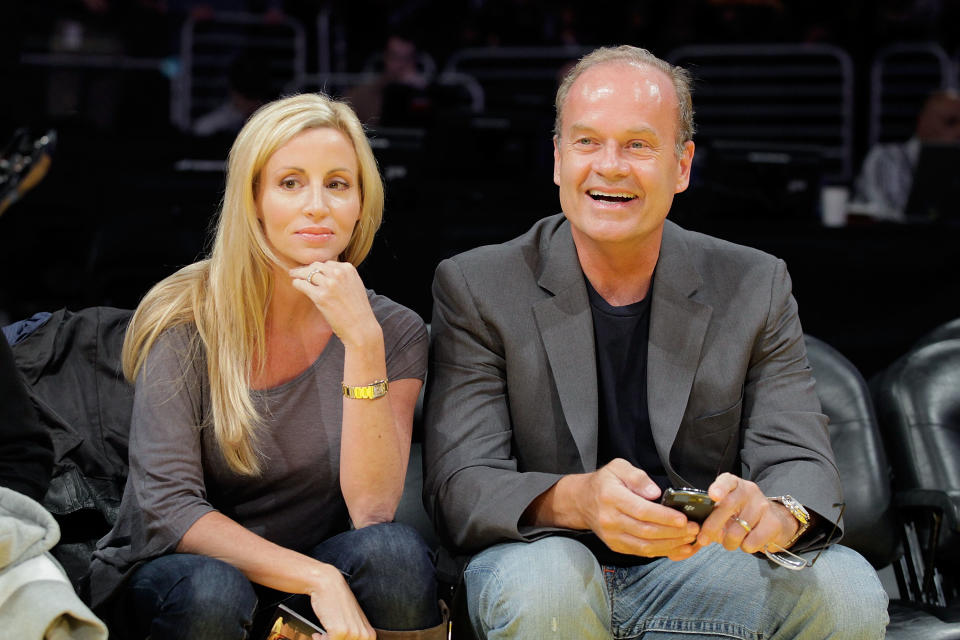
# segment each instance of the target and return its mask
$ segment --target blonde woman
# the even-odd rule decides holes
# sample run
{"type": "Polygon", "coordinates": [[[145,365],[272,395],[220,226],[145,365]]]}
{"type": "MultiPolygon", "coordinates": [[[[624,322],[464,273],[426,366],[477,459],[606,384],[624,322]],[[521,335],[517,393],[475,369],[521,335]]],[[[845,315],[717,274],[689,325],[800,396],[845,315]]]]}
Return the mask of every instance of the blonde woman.
{"type": "Polygon", "coordinates": [[[137,384],[130,436],[130,472],[116,527],[97,545],[91,575],[91,599],[119,631],[135,638],[244,638],[260,612],[269,613],[279,600],[317,618],[331,638],[393,637],[388,629],[403,637],[445,637],[438,612],[434,571],[427,547],[412,529],[391,522],[400,499],[409,452],[414,407],[426,370],[427,340],[424,322],[413,312],[365,288],[355,268],[368,253],[382,216],[384,189],[360,122],[349,107],[319,94],[304,94],[269,103],[249,118],[230,151],[226,190],[211,255],[161,281],[141,301],[127,332],[123,355],[125,375],[137,384]]]}

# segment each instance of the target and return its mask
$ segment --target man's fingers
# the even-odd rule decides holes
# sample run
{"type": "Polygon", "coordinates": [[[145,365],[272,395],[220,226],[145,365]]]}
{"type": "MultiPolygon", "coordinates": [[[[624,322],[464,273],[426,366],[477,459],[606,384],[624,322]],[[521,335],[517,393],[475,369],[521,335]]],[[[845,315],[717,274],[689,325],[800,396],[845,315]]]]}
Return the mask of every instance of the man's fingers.
{"type": "Polygon", "coordinates": [[[628,488],[636,494],[648,500],[654,500],[660,498],[661,490],[645,471],[634,466],[624,459],[618,458],[608,463],[603,469],[613,474],[628,488]]]}

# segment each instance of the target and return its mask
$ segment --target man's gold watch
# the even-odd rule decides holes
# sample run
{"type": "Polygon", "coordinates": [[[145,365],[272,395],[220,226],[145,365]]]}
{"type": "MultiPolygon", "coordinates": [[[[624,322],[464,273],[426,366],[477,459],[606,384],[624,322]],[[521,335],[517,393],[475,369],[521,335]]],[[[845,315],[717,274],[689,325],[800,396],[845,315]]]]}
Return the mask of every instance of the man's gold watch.
{"type": "Polygon", "coordinates": [[[789,548],[807,531],[811,524],[811,518],[809,513],[801,503],[788,494],[783,496],[769,497],[770,500],[781,504],[786,507],[799,523],[797,531],[785,546],[784,548],[789,548]]]}
{"type": "Polygon", "coordinates": [[[386,395],[388,388],[388,379],[375,381],[365,386],[349,386],[342,382],[342,392],[344,397],[354,399],[376,399],[386,395]]]}

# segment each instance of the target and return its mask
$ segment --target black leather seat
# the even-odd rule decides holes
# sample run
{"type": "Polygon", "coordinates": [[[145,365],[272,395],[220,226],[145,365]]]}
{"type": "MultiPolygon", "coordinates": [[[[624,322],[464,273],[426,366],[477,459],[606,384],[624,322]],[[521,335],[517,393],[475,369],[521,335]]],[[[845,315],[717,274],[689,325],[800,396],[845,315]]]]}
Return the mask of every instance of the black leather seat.
{"type": "MultiPolygon", "coordinates": [[[[939,589],[946,600],[960,603],[960,338],[921,342],[886,369],[874,383],[873,391],[880,423],[889,451],[897,451],[891,458],[895,486],[904,506],[933,505],[933,515],[920,523],[927,565],[936,567],[943,582],[939,589]]],[[[928,584],[931,589],[938,589],[938,584],[928,584]]]]}
{"type": "Polygon", "coordinates": [[[912,351],[924,345],[951,339],[960,339],[960,317],[940,325],[921,337],[912,347],[912,351]]]}
{"type": "Polygon", "coordinates": [[[914,564],[911,548],[907,547],[891,487],[889,469],[868,387],[856,367],[840,353],[819,339],[806,336],[807,350],[824,413],[830,418],[830,436],[841,478],[846,505],[843,544],[857,550],[877,569],[893,565],[902,598],[891,601],[889,610],[891,621],[886,634],[889,639],[945,640],[960,637],[960,623],[954,610],[920,604],[920,569],[914,564]]]}

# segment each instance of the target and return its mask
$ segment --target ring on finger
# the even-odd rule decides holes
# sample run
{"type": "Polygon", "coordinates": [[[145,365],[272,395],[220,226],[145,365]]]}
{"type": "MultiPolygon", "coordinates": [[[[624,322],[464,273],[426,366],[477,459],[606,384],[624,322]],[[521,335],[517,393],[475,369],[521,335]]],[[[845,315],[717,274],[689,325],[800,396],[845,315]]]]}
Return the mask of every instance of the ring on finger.
{"type": "Polygon", "coordinates": [[[732,519],[745,530],[745,532],[749,534],[753,529],[747,521],[740,517],[736,517],[732,519]]]}
{"type": "Polygon", "coordinates": [[[314,268],[308,275],[306,279],[311,285],[317,286],[313,281],[313,277],[322,271],[318,268],[314,268]]]}

